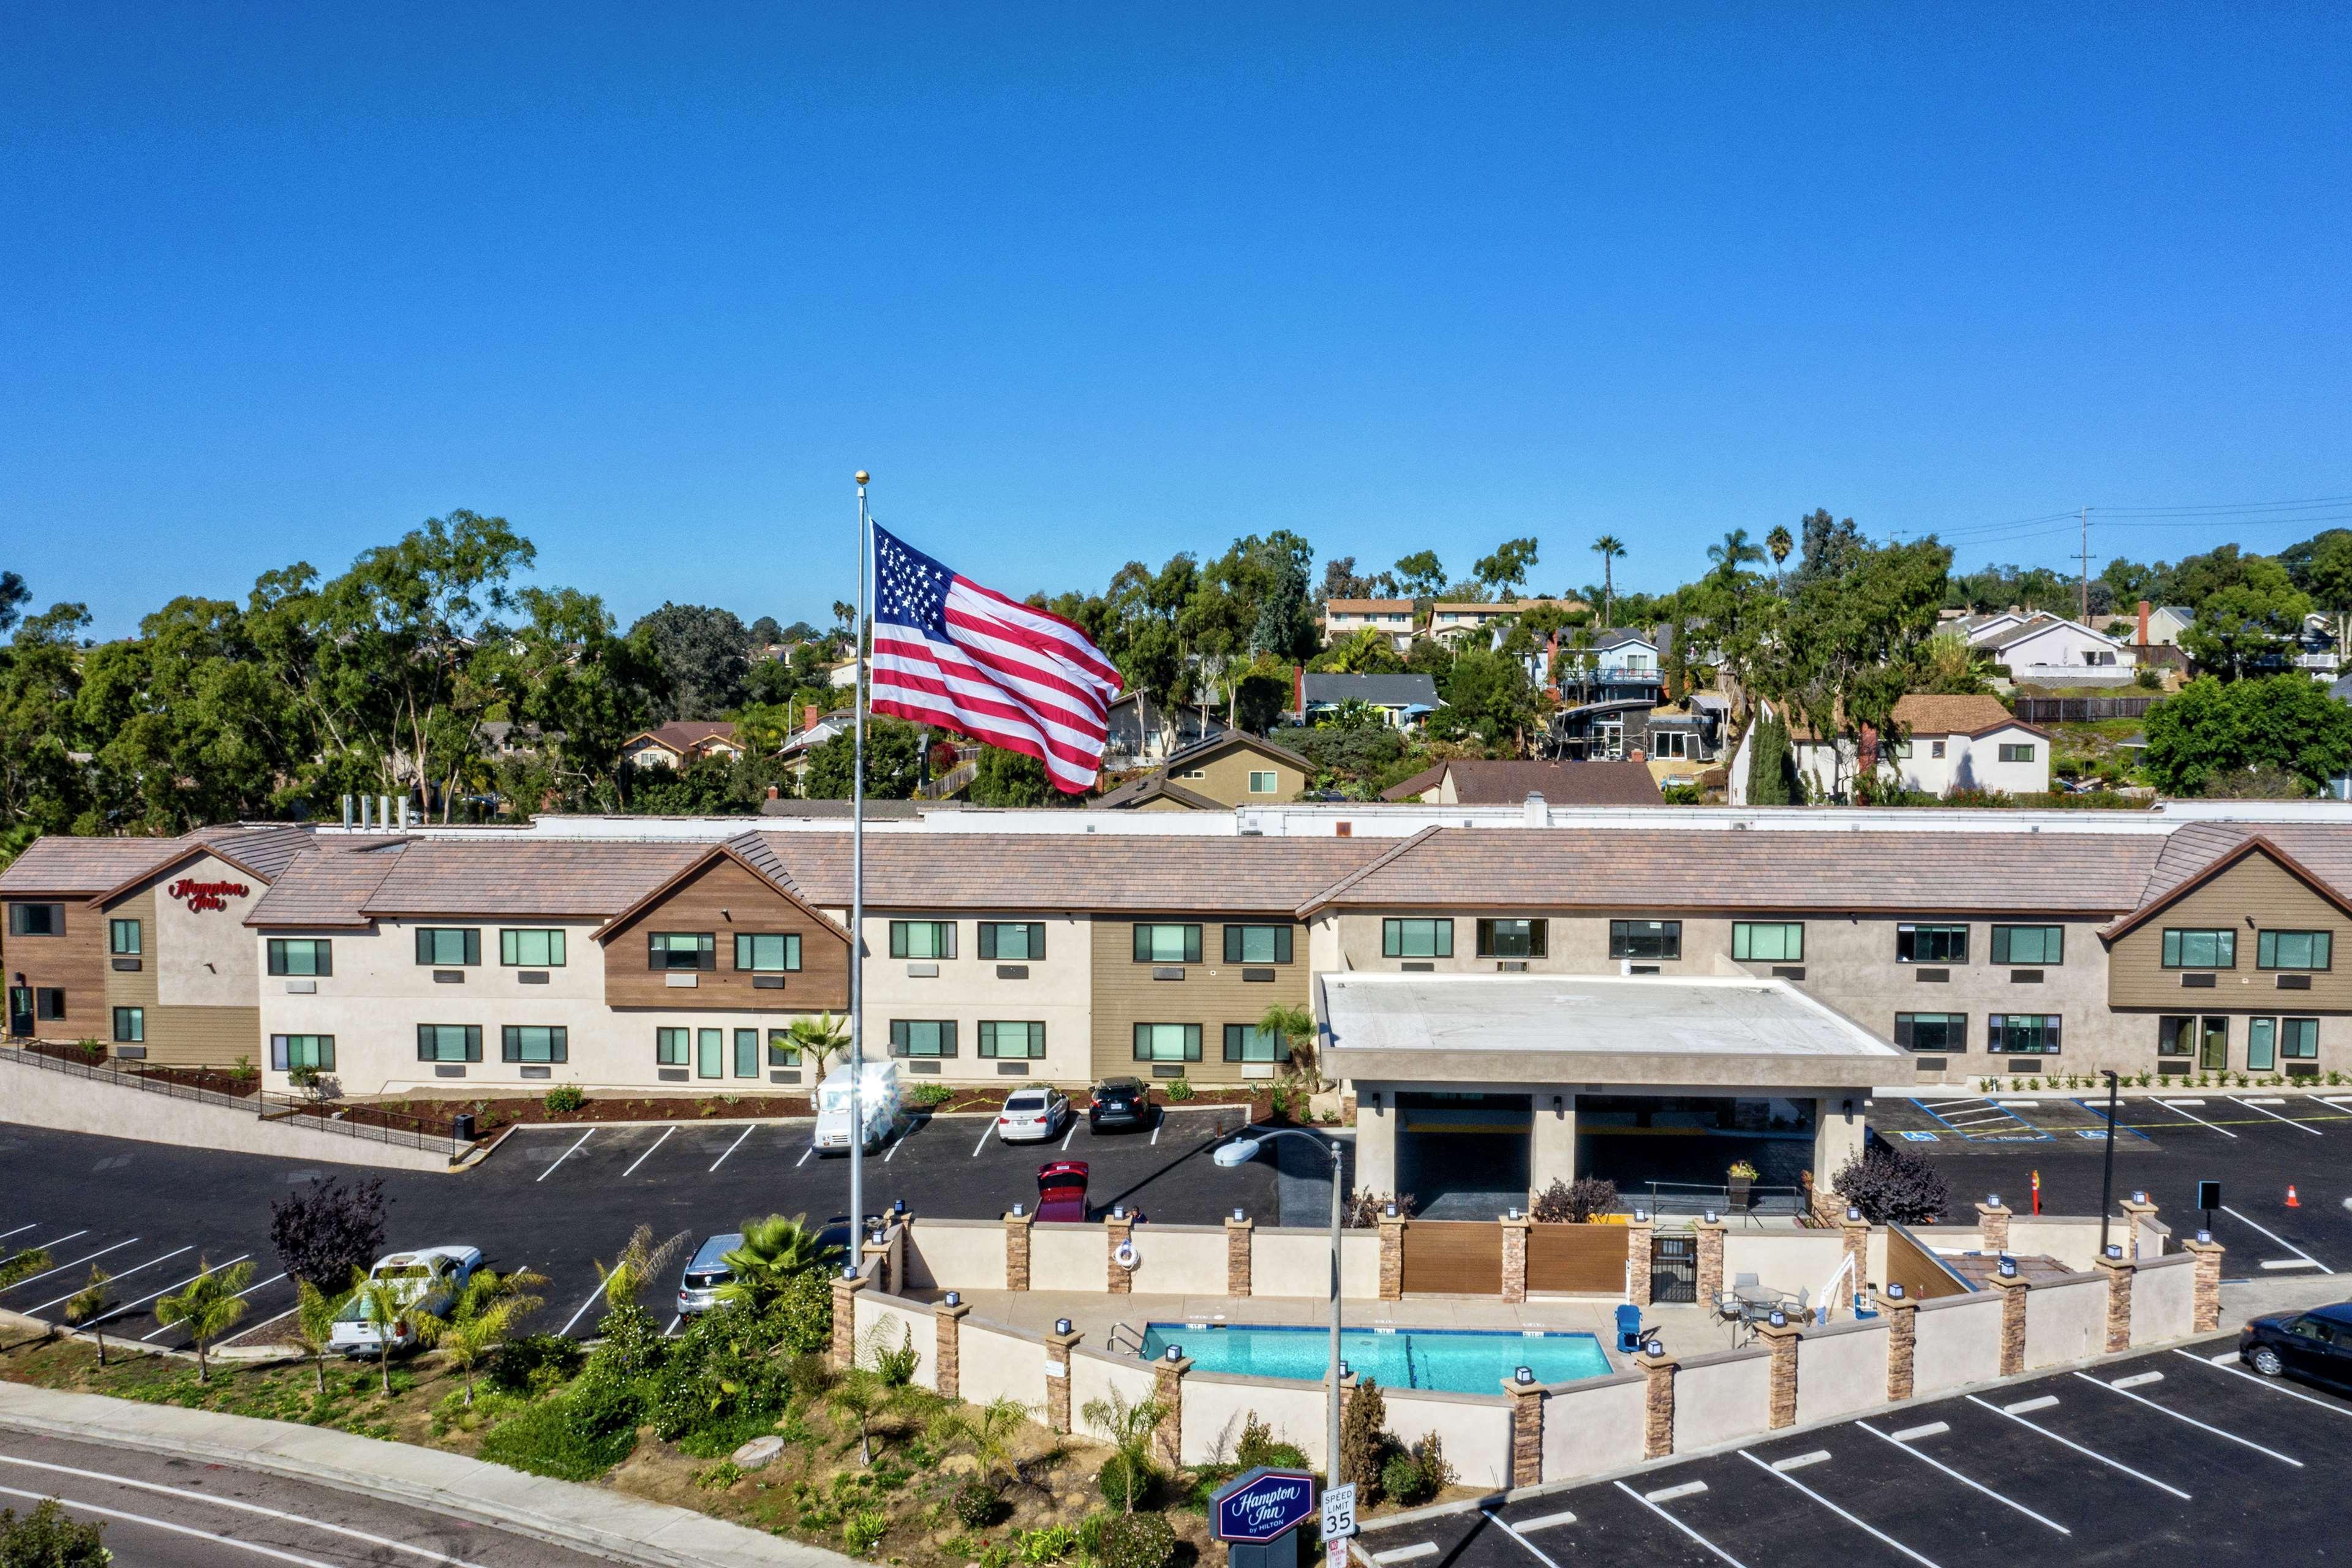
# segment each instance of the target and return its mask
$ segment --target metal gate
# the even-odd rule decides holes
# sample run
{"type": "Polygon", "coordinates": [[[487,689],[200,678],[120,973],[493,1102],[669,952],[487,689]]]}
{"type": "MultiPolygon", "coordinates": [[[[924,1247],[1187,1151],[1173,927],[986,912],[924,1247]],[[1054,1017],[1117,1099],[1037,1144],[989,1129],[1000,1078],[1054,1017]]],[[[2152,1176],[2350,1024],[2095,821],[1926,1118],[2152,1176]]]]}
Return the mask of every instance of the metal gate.
{"type": "Polygon", "coordinates": [[[1696,1303],[1696,1237],[1687,1233],[1654,1235],[1651,1247],[1651,1301],[1663,1305],[1696,1303]]]}

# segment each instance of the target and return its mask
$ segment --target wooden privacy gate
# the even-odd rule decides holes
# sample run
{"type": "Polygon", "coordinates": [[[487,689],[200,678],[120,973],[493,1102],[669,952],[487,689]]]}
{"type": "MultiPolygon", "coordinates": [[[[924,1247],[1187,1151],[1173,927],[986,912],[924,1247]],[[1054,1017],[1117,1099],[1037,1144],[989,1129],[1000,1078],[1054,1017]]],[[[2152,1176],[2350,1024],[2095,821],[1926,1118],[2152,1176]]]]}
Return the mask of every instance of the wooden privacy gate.
{"type": "MultiPolygon", "coordinates": [[[[1402,1237],[1402,1289],[1404,1292],[1499,1296],[1502,1283],[1502,1227],[1497,1222],[1434,1222],[1413,1220],[1405,1226],[1402,1237]]],[[[1622,1238],[1620,1235],[1619,1252],[1622,1266],[1622,1238]]]]}
{"type": "Polygon", "coordinates": [[[1526,1289],[1530,1294],[1601,1293],[1621,1297],[1625,1293],[1628,1253],[1628,1229],[1619,1225],[1537,1224],[1529,1228],[1526,1289]]]}

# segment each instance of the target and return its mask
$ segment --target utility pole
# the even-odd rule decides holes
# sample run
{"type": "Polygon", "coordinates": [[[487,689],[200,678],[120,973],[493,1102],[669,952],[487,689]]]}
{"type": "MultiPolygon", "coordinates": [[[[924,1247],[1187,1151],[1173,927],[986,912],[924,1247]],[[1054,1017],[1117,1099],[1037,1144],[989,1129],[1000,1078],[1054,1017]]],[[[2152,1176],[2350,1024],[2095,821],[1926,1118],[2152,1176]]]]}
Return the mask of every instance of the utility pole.
{"type": "Polygon", "coordinates": [[[2081,580],[2079,620],[2084,626],[2088,626],[2087,552],[2087,518],[2088,509],[2086,505],[2081,510],[2082,546],[2081,558],[2082,574],[2081,580]]]}

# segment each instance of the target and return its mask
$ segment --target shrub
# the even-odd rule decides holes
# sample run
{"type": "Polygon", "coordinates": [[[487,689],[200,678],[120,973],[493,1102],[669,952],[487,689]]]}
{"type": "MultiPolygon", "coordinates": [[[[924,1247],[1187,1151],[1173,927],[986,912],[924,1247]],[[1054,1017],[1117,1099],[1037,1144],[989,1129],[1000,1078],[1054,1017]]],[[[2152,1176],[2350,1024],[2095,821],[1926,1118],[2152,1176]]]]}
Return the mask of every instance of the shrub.
{"type": "Polygon", "coordinates": [[[1307,1468],[1309,1464],[1303,1451],[1293,1445],[1274,1440],[1270,1427],[1253,1412],[1247,1415],[1234,1454],[1236,1473],[1260,1467],[1278,1468],[1307,1468]]]}
{"type": "Polygon", "coordinates": [[[250,1081],[258,1075],[249,1055],[239,1055],[228,1070],[228,1077],[238,1081],[250,1081]]]}
{"type": "Polygon", "coordinates": [[[543,1096],[543,1106],[550,1115],[564,1115],[579,1110],[585,1104],[586,1097],[580,1086],[567,1083],[553,1087],[543,1096]]]}
{"type": "Polygon", "coordinates": [[[1587,1176],[1570,1183],[1557,1179],[1538,1196],[1530,1213],[1538,1223],[1589,1223],[1596,1215],[1612,1212],[1618,1204],[1618,1192],[1613,1183],[1604,1178],[1587,1176]]]}
{"type": "Polygon", "coordinates": [[[1918,1224],[1940,1217],[1950,1200],[1948,1180],[1936,1168],[1916,1156],[1874,1138],[1834,1176],[1833,1190],[1861,1211],[1872,1224],[1918,1224]]]}
{"type": "Polygon", "coordinates": [[[870,1552],[878,1544],[888,1530],[888,1515],[881,1509],[862,1509],[850,1513],[841,1523],[841,1536],[846,1549],[853,1554],[863,1555],[870,1552]]]}
{"type": "Polygon", "coordinates": [[[584,1441],[602,1440],[622,1431],[633,1436],[643,1415],[638,1390],[630,1383],[607,1375],[599,1375],[592,1362],[591,1371],[568,1394],[540,1408],[563,1407],[568,1426],[584,1441]]]}
{"type": "Polygon", "coordinates": [[[0,1510],[0,1562],[27,1568],[99,1568],[113,1560],[111,1552],[101,1545],[102,1525],[78,1521],[66,1515],[56,1498],[43,1500],[21,1520],[13,1510],[0,1510]]]}
{"type": "Polygon", "coordinates": [[[1139,1462],[1116,1458],[1105,1465],[1097,1479],[1098,1489],[1106,1504],[1112,1510],[1125,1511],[1148,1505],[1157,1479],[1148,1460],[1139,1462]]]}
{"type": "Polygon", "coordinates": [[[657,1371],[651,1377],[644,1411],[660,1437],[673,1442],[711,1430],[737,1439],[728,1448],[772,1425],[790,1398],[783,1367],[765,1353],[773,1337],[759,1317],[736,1307],[723,1307],[701,1316],[681,1337],[668,1345],[657,1371]]]}
{"type": "Polygon", "coordinates": [[[1024,1563],[1038,1565],[1057,1562],[1070,1555],[1080,1545],[1080,1532],[1076,1527],[1066,1524],[1050,1524],[1023,1532],[1019,1539],[1019,1557],[1024,1563]]]}
{"type": "Polygon", "coordinates": [[[830,1282],[823,1269],[810,1269],[791,1278],[781,1294],[773,1311],[784,1342],[796,1352],[812,1353],[828,1351],[832,1342],[833,1300],[830,1282]]]}
{"type": "Polygon", "coordinates": [[[530,1473],[570,1481],[592,1481],[628,1456],[637,1441],[635,1423],[595,1429],[611,1413],[583,1410],[582,1395],[576,1394],[541,1403],[493,1428],[484,1438],[478,1453],[483,1459],[530,1473]]]}
{"type": "Polygon", "coordinates": [[[914,1085],[908,1097],[917,1107],[934,1108],[952,1100],[956,1092],[950,1085],[935,1082],[926,1082],[914,1085]]]}
{"type": "Polygon", "coordinates": [[[288,1274],[330,1295],[350,1289],[354,1269],[366,1269],[377,1258],[386,1237],[382,1178],[369,1177],[347,1186],[340,1177],[320,1180],[271,1204],[270,1237],[274,1250],[288,1274]]]}
{"type": "Polygon", "coordinates": [[[1102,1568],[1166,1568],[1173,1554],[1176,1543],[1173,1527],[1164,1516],[1149,1513],[1118,1516],[1106,1521],[1099,1530],[1099,1546],[1096,1552],[1102,1568]]]}
{"type": "Polygon", "coordinates": [[[1400,1451],[1391,1454],[1381,1468],[1381,1489],[1390,1498],[1402,1505],[1412,1506],[1425,1500],[1426,1495],[1422,1487],[1422,1472],[1410,1453],[1400,1451]]]}
{"type": "Polygon", "coordinates": [[[721,1460],[696,1472],[692,1478],[698,1489],[708,1491],[726,1490],[743,1479],[744,1471],[730,1460],[721,1460]]]}
{"type": "Polygon", "coordinates": [[[1164,1087],[1168,1100],[1172,1102],[1184,1102],[1193,1099],[1196,1091],[1188,1079],[1181,1077],[1167,1083],[1164,1087]]]}
{"type": "Polygon", "coordinates": [[[957,1520],[968,1529],[982,1529],[994,1522],[1002,1511],[1003,1502],[996,1489],[982,1479],[974,1479],[962,1482],[952,1494],[951,1507],[957,1520]]]}
{"type": "Polygon", "coordinates": [[[1386,1443],[1384,1433],[1386,1415],[1385,1400],[1375,1379],[1364,1377],[1344,1410],[1340,1432],[1340,1478],[1358,1484],[1360,1506],[1376,1505],[1382,1500],[1381,1464],[1386,1443]]]}
{"type": "Polygon", "coordinates": [[[1412,1194],[1396,1194],[1392,1200],[1390,1195],[1363,1190],[1351,1192],[1345,1218],[1348,1226],[1353,1228],[1375,1228],[1381,1221],[1387,1203],[1394,1201],[1402,1216],[1410,1218],[1418,1204],[1412,1194]]]}
{"type": "Polygon", "coordinates": [[[584,1357],[577,1342],[559,1334],[545,1333],[522,1336],[503,1342],[490,1361],[487,1379],[497,1389],[512,1394],[540,1394],[574,1376],[584,1357]]]}
{"type": "Polygon", "coordinates": [[[609,1311],[599,1325],[601,1342],[589,1355],[586,1372],[589,1378],[630,1384],[656,1371],[668,1347],[658,1324],[646,1310],[632,1302],[609,1311]]]}

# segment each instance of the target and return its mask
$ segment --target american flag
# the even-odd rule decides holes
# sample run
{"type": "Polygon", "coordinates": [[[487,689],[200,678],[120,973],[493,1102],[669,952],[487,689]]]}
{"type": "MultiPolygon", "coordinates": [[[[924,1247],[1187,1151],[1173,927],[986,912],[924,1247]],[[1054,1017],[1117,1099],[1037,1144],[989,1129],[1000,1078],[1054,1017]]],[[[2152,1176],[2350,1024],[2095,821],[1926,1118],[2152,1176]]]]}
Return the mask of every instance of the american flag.
{"type": "Polygon", "coordinates": [[[876,583],[870,706],[873,710],[945,728],[1041,761],[1056,790],[1084,794],[1096,783],[1108,732],[1108,704],[1122,689],[1120,677],[1102,653],[1073,623],[973,583],[876,525],[874,531],[876,583]]]}

